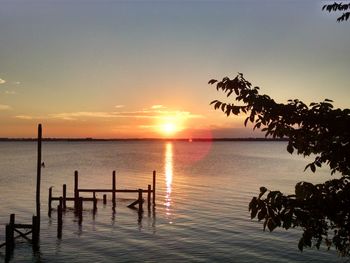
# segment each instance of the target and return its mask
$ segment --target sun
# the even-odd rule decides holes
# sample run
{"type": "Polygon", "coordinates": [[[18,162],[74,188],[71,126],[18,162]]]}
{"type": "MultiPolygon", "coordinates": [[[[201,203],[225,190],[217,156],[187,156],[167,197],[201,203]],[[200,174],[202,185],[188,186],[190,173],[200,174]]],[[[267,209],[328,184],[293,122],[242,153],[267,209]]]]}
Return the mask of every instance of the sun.
{"type": "Polygon", "coordinates": [[[168,138],[172,137],[179,136],[184,129],[185,129],[185,125],[186,117],[181,114],[176,114],[172,115],[168,115],[160,116],[155,124],[155,131],[158,133],[162,135],[162,137],[168,138]]]}
{"type": "Polygon", "coordinates": [[[161,130],[163,134],[168,135],[173,135],[178,130],[176,124],[171,122],[168,122],[161,125],[161,130]]]}

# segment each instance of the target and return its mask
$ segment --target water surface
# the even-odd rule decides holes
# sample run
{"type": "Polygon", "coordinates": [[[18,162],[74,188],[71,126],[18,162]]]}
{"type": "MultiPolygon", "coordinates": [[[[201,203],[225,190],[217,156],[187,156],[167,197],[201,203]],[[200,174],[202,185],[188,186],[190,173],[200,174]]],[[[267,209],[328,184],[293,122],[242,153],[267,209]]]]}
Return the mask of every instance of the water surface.
{"type": "MultiPolygon", "coordinates": [[[[301,253],[296,247],[301,233],[297,230],[286,231],[278,229],[272,233],[262,231],[262,224],[250,219],[248,204],[251,198],[258,193],[259,186],[265,186],[271,189],[277,189],[290,194],[298,181],[322,182],[330,178],[327,168],[320,170],[316,175],[303,171],[308,160],[287,153],[284,142],[183,142],[118,141],[120,142],[43,142],[43,160],[46,166],[42,171],[42,225],[40,244],[40,253],[33,253],[31,248],[25,241],[17,242],[12,262],[264,262],[339,262],[344,261],[333,251],[309,249],[301,253]],[[136,194],[117,194],[117,210],[113,213],[110,200],[106,206],[99,202],[97,214],[93,216],[91,203],[84,205],[84,219],[81,227],[70,208],[65,214],[63,220],[63,236],[61,240],[56,238],[56,212],[53,211],[51,220],[47,215],[48,187],[53,186],[55,196],[61,195],[62,185],[67,184],[69,197],[73,195],[74,170],[79,170],[81,188],[111,188],[112,171],[117,170],[117,188],[146,189],[148,184],[152,184],[152,171],[157,170],[157,203],[155,211],[148,212],[146,206],[141,222],[138,217],[137,212],[125,207],[136,199],[136,194]]],[[[0,242],[4,242],[5,224],[9,221],[9,213],[15,213],[19,223],[30,223],[31,217],[35,210],[36,158],[36,144],[32,142],[0,142],[0,242]]],[[[4,249],[0,248],[0,259],[4,257],[4,249]]]]}

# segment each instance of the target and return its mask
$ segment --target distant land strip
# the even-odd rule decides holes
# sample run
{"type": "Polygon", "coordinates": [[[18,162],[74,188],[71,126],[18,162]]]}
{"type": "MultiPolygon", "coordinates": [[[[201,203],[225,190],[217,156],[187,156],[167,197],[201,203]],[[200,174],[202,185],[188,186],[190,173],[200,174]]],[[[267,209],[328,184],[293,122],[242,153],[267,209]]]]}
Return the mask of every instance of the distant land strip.
{"type": "MultiPolygon", "coordinates": [[[[267,138],[259,137],[257,138],[251,137],[247,138],[189,138],[133,138],[112,138],[108,139],[94,138],[43,138],[43,141],[61,141],[74,142],[97,141],[95,142],[104,141],[176,141],[195,142],[212,141],[216,142],[225,141],[278,141],[288,141],[288,138],[267,138]]],[[[0,138],[0,141],[36,141],[36,138],[0,138]]]]}

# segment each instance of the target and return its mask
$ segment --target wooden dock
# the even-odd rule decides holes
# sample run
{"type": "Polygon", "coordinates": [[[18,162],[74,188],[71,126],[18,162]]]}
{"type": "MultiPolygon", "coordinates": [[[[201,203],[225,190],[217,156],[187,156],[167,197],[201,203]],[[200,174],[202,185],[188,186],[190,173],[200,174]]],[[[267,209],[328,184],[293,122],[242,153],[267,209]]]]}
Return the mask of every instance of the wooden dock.
{"type": "MultiPolygon", "coordinates": [[[[147,206],[149,214],[153,206],[153,213],[155,213],[156,197],[156,171],[153,171],[152,186],[150,183],[146,188],[130,189],[117,189],[116,184],[116,172],[112,171],[112,183],[111,188],[79,188],[79,176],[78,171],[74,171],[74,194],[71,198],[67,196],[67,186],[65,183],[62,187],[62,196],[53,196],[53,187],[49,187],[48,204],[48,216],[51,217],[53,209],[52,205],[54,201],[58,201],[57,210],[57,238],[62,239],[63,218],[62,220],[63,213],[67,208],[67,202],[73,202],[74,212],[78,219],[78,224],[81,225],[83,220],[83,210],[84,202],[93,202],[93,214],[96,214],[98,200],[95,193],[103,193],[103,204],[106,205],[107,201],[107,194],[111,194],[112,208],[114,217],[116,204],[116,193],[136,193],[135,201],[127,206],[127,207],[138,210],[139,219],[138,217],[139,223],[142,219],[143,207],[144,200],[143,195],[147,194],[147,206]],[[90,197],[82,197],[81,193],[89,193],[93,195],[90,197]]],[[[33,215],[32,220],[32,224],[20,224],[15,222],[15,214],[11,214],[9,222],[6,226],[6,241],[0,245],[0,248],[6,247],[5,263],[11,260],[15,246],[15,239],[22,238],[28,241],[32,245],[33,251],[37,251],[39,247],[40,227],[40,217],[41,213],[40,200],[41,170],[43,166],[41,156],[42,128],[41,124],[38,125],[37,166],[36,195],[36,215],[33,215]]]]}
{"type": "MultiPolygon", "coordinates": [[[[144,201],[143,194],[147,193],[147,205],[148,211],[151,211],[153,203],[153,211],[155,206],[156,194],[156,171],[153,171],[152,185],[149,184],[146,189],[138,188],[140,189],[117,189],[116,184],[116,172],[112,171],[112,183],[111,188],[79,188],[79,175],[78,171],[74,171],[74,196],[70,197],[67,197],[67,187],[65,183],[62,187],[62,196],[53,196],[52,187],[49,188],[48,201],[48,216],[51,217],[53,209],[51,204],[55,201],[58,201],[57,212],[57,237],[62,238],[62,212],[67,210],[67,202],[73,202],[74,210],[75,214],[78,218],[79,225],[81,225],[83,220],[83,206],[84,202],[93,202],[93,214],[96,214],[98,200],[96,197],[96,193],[111,193],[112,208],[115,212],[116,202],[116,193],[136,193],[137,195],[134,202],[128,205],[127,207],[137,210],[140,218],[143,212],[143,205],[144,201]],[[92,197],[82,197],[80,193],[88,193],[92,194],[92,197]]],[[[107,195],[103,194],[103,204],[107,204],[107,195]]]]}

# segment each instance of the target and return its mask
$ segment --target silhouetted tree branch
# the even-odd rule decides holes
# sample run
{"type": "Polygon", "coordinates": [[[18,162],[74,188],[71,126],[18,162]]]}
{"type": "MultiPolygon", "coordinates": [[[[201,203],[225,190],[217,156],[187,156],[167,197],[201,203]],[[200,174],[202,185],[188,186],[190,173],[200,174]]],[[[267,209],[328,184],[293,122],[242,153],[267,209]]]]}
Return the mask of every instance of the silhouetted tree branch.
{"type": "Polygon", "coordinates": [[[333,4],[328,4],[323,6],[322,10],[327,10],[325,11],[331,12],[342,11],[343,13],[342,15],[337,18],[338,23],[339,22],[346,21],[350,18],[350,3],[346,3],[346,4],[334,2],[333,4]]]}
{"type": "Polygon", "coordinates": [[[252,219],[256,217],[264,222],[264,227],[272,231],[277,227],[288,229],[292,227],[301,227],[304,231],[298,245],[299,249],[313,245],[319,248],[323,240],[328,249],[333,246],[344,256],[350,256],[350,109],[334,109],[330,99],[319,103],[312,103],[308,106],[298,99],[290,100],[285,104],[277,103],[267,95],[259,95],[259,87],[255,87],[239,73],[234,79],[224,78],[220,81],[212,79],[209,84],[216,84],[216,89],[224,92],[228,97],[234,94],[235,100],[239,105],[235,103],[226,103],[216,100],[211,102],[215,109],[220,109],[228,116],[232,115],[246,114],[245,126],[249,121],[254,125],[254,129],[260,128],[265,132],[265,136],[271,136],[275,138],[288,138],[287,152],[291,153],[295,152],[304,156],[315,155],[314,161],[307,165],[305,169],[310,168],[313,172],[324,164],[329,165],[332,175],[336,172],[342,174],[341,178],[328,181],[323,184],[314,185],[306,182],[300,182],[295,187],[295,195],[285,195],[278,191],[270,191],[264,187],[260,187],[260,194],[252,199],[249,205],[252,219]]]}

